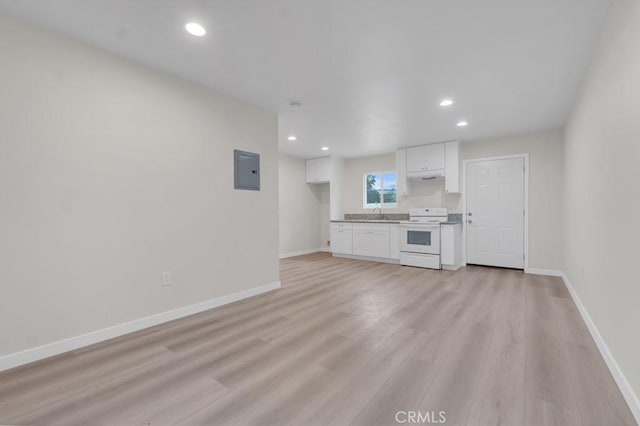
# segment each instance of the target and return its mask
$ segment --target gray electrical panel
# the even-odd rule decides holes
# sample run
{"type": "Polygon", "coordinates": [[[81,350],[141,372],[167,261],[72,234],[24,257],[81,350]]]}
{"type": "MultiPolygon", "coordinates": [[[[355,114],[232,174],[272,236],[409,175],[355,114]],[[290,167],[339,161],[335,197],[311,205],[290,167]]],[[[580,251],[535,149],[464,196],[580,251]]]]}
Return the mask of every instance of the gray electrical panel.
{"type": "Polygon", "coordinates": [[[251,190],[260,191],[260,158],[259,154],[242,151],[238,150],[234,150],[234,188],[242,190],[251,190]]]}

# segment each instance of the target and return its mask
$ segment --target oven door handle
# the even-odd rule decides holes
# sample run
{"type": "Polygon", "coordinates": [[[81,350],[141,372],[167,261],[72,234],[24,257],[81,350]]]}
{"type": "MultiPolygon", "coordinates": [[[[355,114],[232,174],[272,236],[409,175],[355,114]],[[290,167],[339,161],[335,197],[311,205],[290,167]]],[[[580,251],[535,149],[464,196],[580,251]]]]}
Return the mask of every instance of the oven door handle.
{"type": "Polygon", "coordinates": [[[401,225],[401,228],[407,230],[423,231],[424,230],[435,230],[440,228],[440,225],[427,225],[419,226],[405,225],[401,225]]]}

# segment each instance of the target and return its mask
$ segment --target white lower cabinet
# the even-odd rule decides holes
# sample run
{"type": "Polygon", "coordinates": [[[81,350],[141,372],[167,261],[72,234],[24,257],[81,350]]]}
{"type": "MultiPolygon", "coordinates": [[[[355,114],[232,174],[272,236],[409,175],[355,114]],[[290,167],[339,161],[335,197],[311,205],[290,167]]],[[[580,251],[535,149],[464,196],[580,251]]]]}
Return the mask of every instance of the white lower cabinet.
{"type": "Polygon", "coordinates": [[[400,259],[400,233],[399,224],[390,224],[389,227],[390,232],[389,233],[389,244],[390,250],[389,248],[390,253],[389,257],[392,259],[400,259]]]}
{"type": "Polygon", "coordinates": [[[443,268],[455,270],[461,266],[462,260],[462,240],[461,236],[462,230],[462,223],[457,224],[441,225],[441,261],[443,268]]]}
{"type": "Polygon", "coordinates": [[[400,260],[400,240],[399,236],[400,232],[398,224],[375,223],[365,223],[331,222],[331,251],[336,254],[360,256],[374,258],[385,259],[400,260]]]}
{"type": "Polygon", "coordinates": [[[353,223],[353,254],[361,256],[384,258],[390,258],[390,224],[373,224],[353,223]]]}
{"type": "MultiPolygon", "coordinates": [[[[342,255],[350,255],[382,259],[400,260],[401,256],[400,249],[400,228],[398,223],[372,223],[331,222],[331,253],[342,255]]],[[[436,255],[430,256],[408,253],[402,253],[404,264],[439,269],[441,263],[443,269],[455,270],[462,266],[462,223],[442,225],[440,238],[441,250],[440,256],[436,255]]]]}
{"type": "Polygon", "coordinates": [[[332,223],[330,237],[331,250],[333,253],[344,254],[353,254],[353,232],[352,234],[353,224],[349,223],[332,223]]]}

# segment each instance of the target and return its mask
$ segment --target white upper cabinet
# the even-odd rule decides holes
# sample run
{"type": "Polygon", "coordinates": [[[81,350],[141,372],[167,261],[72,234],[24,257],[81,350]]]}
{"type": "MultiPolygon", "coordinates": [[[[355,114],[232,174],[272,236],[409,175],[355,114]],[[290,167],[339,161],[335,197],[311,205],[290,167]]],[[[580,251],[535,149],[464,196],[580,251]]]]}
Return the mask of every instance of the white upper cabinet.
{"type": "Polygon", "coordinates": [[[443,170],[445,167],[445,145],[440,143],[441,144],[423,145],[425,146],[411,147],[406,149],[406,171],[408,176],[417,175],[436,170],[443,170]]]}
{"type": "Polygon", "coordinates": [[[444,144],[432,144],[425,146],[425,170],[433,170],[444,169],[445,165],[445,150],[444,144]]]}
{"type": "Polygon", "coordinates": [[[308,160],[306,161],[306,165],[307,183],[326,183],[330,182],[331,178],[332,163],[330,157],[325,157],[327,158],[323,158],[308,160]]]}
{"type": "Polygon", "coordinates": [[[396,153],[396,161],[397,183],[397,194],[400,196],[406,196],[410,195],[410,193],[407,181],[406,170],[406,149],[398,149],[396,153]]]}
{"type": "Polygon", "coordinates": [[[408,173],[423,172],[425,165],[425,151],[423,145],[418,147],[413,147],[405,149],[406,155],[406,172],[408,173]]]}
{"type": "Polygon", "coordinates": [[[396,168],[398,176],[397,190],[399,195],[404,196],[410,195],[408,179],[418,179],[429,176],[445,176],[445,192],[450,193],[460,193],[459,163],[460,159],[460,144],[457,140],[451,142],[441,143],[398,149],[396,152],[396,168]]]}
{"type": "Polygon", "coordinates": [[[445,143],[445,193],[460,193],[460,174],[459,167],[460,157],[459,159],[460,151],[460,143],[456,141],[445,143]]]}

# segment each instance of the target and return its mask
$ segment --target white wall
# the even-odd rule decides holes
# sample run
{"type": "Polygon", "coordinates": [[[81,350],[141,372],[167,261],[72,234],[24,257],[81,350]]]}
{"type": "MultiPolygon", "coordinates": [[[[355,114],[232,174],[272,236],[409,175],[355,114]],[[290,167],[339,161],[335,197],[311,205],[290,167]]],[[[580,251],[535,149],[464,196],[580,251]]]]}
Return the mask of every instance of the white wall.
{"type": "Polygon", "coordinates": [[[342,184],[344,181],[345,161],[343,158],[331,157],[330,187],[330,220],[342,220],[344,217],[344,188],[342,184]]]}
{"type": "Polygon", "coordinates": [[[640,180],[640,92],[640,3],[636,0],[616,0],[613,5],[591,62],[590,68],[565,130],[565,268],[566,274],[636,395],[640,395],[640,343],[637,330],[640,320],[640,281],[636,264],[640,248],[640,229],[635,222],[640,215],[640,192],[637,187],[640,180]]]}
{"type": "Polygon", "coordinates": [[[330,184],[318,184],[320,195],[320,215],[319,219],[320,227],[320,248],[326,251],[330,250],[330,246],[326,243],[330,240],[330,184]]]}
{"type": "Polygon", "coordinates": [[[280,233],[280,255],[285,256],[309,250],[317,250],[321,245],[321,203],[320,194],[322,185],[306,184],[306,160],[286,155],[280,153],[279,160],[279,207],[280,215],[279,219],[280,233]]]}
{"type": "Polygon", "coordinates": [[[563,241],[562,236],[563,228],[563,135],[561,131],[557,130],[483,141],[463,143],[461,155],[462,160],[529,153],[529,268],[562,271],[563,241]]]}
{"type": "Polygon", "coordinates": [[[278,195],[277,119],[275,115],[90,47],[30,27],[0,15],[0,275],[0,355],[7,354],[268,283],[278,280],[278,195]],[[233,191],[233,148],[261,153],[262,191],[233,191]],[[160,287],[161,271],[173,271],[174,287],[160,287]]]}
{"type": "MultiPolygon", "coordinates": [[[[462,162],[467,159],[471,159],[529,153],[530,167],[529,267],[558,271],[562,269],[563,173],[563,136],[561,131],[556,130],[491,140],[469,142],[461,144],[461,165],[460,169],[462,177],[462,162]]],[[[347,160],[345,174],[345,213],[371,213],[372,209],[363,209],[363,173],[395,170],[395,153],[381,155],[347,160]]],[[[425,181],[409,181],[411,195],[405,198],[401,197],[396,209],[386,209],[384,213],[406,213],[413,207],[446,207],[451,212],[463,212],[463,198],[458,194],[448,194],[444,192],[444,179],[425,181]]]]}
{"type": "MultiPolygon", "coordinates": [[[[344,197],[345,213],[372,213],[372,209],[363,208],[363,177],[364,173],[394,171],[396,167],[395,151],[387,154],[350,159],[346,160],[345,165],[344,197]]],[[[385,208],[383,213],[408,213],[411,208],[424,207],[448,207],[452,212],[459,211],[460,194],[445,194],[444,189],[444,179],[428,181],[410,181],[409,186],[411,193],[411,197],[400,197],[398,201],[398,208],[385,208]]]]}

